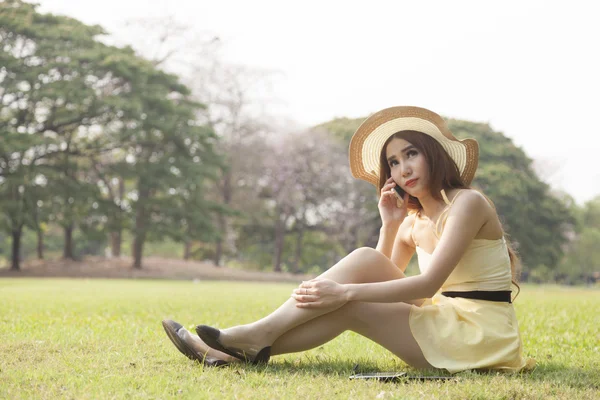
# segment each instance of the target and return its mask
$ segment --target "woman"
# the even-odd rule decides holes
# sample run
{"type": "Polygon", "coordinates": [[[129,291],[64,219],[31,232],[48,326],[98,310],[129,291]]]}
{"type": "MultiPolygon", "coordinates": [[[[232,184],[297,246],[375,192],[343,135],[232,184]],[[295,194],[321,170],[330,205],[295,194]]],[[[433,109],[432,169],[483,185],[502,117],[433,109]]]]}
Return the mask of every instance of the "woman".
{"type": "Polygon", "coordinates": [[[523,358],[518,326],[511,300],[511,284],[518,260],[506,242],[500,221],[493,206],[482,193],[468,188],[478,164],[478,145],[474,139],[456,140],[441,117],[426,109],[415,107],[392,107],[371,115],[355,132],[350,145],[350,163],[353,176],[377,185],[380,196],[378,206],[383,221],[377,248],[359,248],[317,278],[301,284],[292,294],[291,298],[271,314],[253,323],[221,330],[199,324],[196,330],[200,339],[193,336],[179,324],[169,320],[162,321],[166,332],[180,351],[190,358],[212,365],[241,361],[257,363],[268,361],[271,355],[302,351],[321,345],[349,329],[373,340],[416,368],[442,368],[452,372],[479,368],[518,371],[529,366],[523,358]],[[403,271],[416,250],[421,274],[407,278],[403,271]],[[405,194],[401,200],[397,192],[405,194]]]}

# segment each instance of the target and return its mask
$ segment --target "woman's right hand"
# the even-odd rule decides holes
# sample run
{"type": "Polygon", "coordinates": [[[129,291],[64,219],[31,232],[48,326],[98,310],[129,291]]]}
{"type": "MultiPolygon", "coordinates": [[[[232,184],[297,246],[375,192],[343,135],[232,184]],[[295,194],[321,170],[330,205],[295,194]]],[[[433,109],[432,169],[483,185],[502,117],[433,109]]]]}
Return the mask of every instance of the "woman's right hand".
{"type": "Polygon", "coordinates": [[[381,190],[381,195],[379,199],[378,206],[383,225],[394,223],[401,223],[407,215],[408,194],[406,192],[401,207],[398,207],[398,198],[395,192],[394,188],[397,184],[390,177],[381,190]]]}

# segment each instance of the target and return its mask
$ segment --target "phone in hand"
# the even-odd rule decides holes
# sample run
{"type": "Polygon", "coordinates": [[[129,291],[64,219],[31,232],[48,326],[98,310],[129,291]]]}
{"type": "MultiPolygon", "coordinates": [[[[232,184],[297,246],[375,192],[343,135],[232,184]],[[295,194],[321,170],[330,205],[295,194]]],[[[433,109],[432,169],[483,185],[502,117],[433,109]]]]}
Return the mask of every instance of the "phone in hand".
{"type": "Polygon", "coordinates": [[[394,193],[397,199],[397,207],[400,208],[403,206],[404,201],[405,191],[398,185],[397,184],[394,188],[394,193]]]}

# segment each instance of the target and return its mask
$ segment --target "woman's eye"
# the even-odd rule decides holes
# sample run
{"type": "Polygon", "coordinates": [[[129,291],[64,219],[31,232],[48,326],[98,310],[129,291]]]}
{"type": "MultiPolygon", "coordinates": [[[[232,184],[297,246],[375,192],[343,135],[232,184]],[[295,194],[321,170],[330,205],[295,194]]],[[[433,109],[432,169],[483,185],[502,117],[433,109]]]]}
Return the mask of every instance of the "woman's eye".
{"type": "Polygon", "coordinates": [[[406,153],[408,157],[412,157],[417,155],[418,153],[418,152],[414,150],[411,150],[406,153]]]}
{"type": "Polygon", "coordinates": [[[390,167],[394,166],[395,165],[399,163],[395,160],[393,160],[389,162],[390,167]]]}

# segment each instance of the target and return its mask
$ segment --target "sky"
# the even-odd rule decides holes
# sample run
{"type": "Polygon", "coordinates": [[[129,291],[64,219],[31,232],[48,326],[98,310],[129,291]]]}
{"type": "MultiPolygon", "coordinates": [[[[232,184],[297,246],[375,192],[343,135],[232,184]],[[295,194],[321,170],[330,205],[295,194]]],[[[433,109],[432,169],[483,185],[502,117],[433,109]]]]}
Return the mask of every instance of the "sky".
{"type": "Polygon", "coordinates": [[[144,38],[134,35],[128,21],[147,18],[171,18],[204,36],[208,33],[219,37],[223,55],[228,62],[276,72],[278,78],[273,89],[277,112],[305,126],[315,125],[339,117],[365,117],[383,108],[398,105],[412,105],[428,108],[446,117],[489,123],[493,129],[507,135],[532,158],[540,176],[558,190],[566,191],[580,204],[600,194],[600,127],[594,124],[600,111],[600,26],[597,22],[600,6],[593,1],[511,0],[493,2],[481,1],[438,1],[372,0],[368,1],[308,0],[297,2],[274,0],[169,0],[38,0],[40,11],[71,16],[89,24],[99,24],[112,34],[116,43],[142,44],[144,38]]]}

